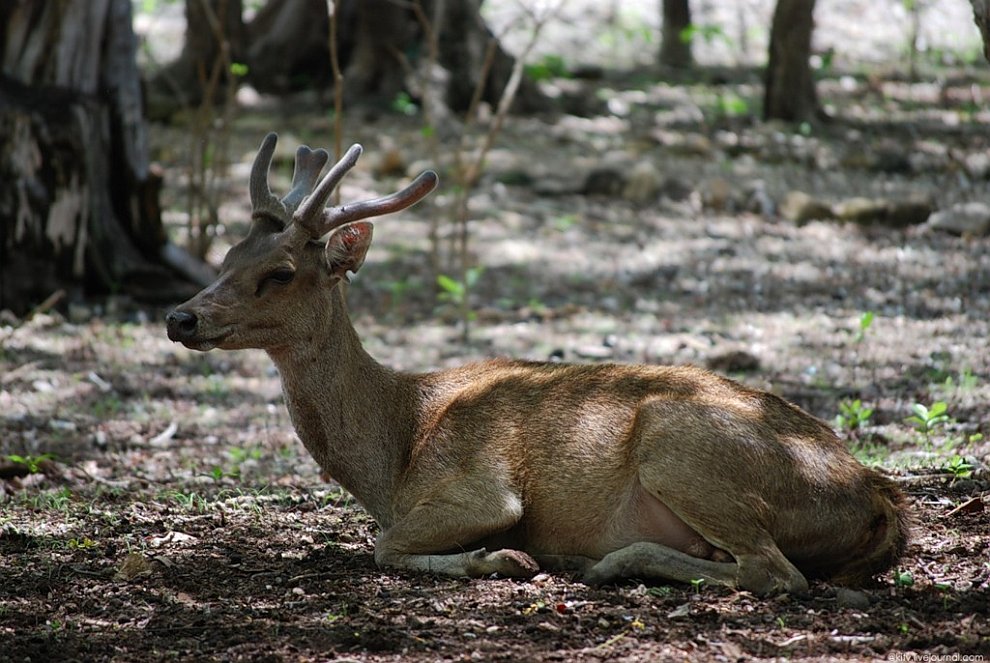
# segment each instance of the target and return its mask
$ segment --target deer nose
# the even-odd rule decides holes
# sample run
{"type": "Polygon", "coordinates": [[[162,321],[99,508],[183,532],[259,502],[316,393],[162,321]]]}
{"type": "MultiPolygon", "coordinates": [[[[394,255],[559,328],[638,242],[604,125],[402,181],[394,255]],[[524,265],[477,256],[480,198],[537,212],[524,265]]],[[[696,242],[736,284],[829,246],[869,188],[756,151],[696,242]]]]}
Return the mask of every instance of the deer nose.
{"type": "Polygon", "coordinates": [[[167,333],[170,340],[175,341],[189,340],[195,336],[198,323],[198,319],[196,315],[185,311],[173,310],[166,316],[167,333]]]}

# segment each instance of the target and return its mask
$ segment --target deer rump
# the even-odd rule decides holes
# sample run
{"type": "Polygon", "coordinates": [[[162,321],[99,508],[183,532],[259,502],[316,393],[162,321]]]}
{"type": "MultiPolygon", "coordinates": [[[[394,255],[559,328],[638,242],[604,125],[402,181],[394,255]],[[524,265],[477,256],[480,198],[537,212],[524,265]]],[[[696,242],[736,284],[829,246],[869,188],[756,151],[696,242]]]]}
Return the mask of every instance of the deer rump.
{"type": "Polygon", "coordinates": [[[381,566],[462,576],[531,576],[540,568],[577,570],[589,584],[631,577],[692,581],[702,579],[763,594],[806,591],[806,575],[856,585],[893,564],[905,548],[909,527],[903,497],[893,483],[859,464],[827,425],[776,396],[692,367],[542,364],[498,359],[429,374],[399,373],[379,364],[365,352],[348,313],[343,284],[362,266],[372,240],[372,223],[362,220],[403,210],[425,197],[437,185],[437,174],[426,171],[398,192],[378,199],[326,207],[331,193],[362,153],[356,144],[321,178],[328,152],[299,147],[290,192],[279,200],[269,189],[268,174],[278,137],[267,135],[251,170],[252,229],[227,253],[217,281],[167,315],[168,337],[194,350],[264,348],[279,369],[288,410],[301,441],[323,470],[351,492],[381,525],[374,556],[381,566]]]}

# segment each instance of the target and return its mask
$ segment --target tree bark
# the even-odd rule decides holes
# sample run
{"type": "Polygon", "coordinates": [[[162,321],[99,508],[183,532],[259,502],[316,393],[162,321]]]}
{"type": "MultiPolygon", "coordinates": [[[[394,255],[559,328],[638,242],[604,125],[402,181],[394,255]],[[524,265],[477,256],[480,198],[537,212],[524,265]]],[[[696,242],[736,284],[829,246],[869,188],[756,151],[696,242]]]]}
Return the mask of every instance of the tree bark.
{"type": "Polygon", "coordinates": [[[821,114],[809,60],[811,52],[811,38],[813,30],[813,15],[815,0],[778,0],[772,20],[768,64],[766,72],[763,116],[765,120],[776,119],[792,122],[810,121],[817,118],[821,114]]]}
{"type": "Polygon", "coordinates": [[[659,63],[664,66],[679,68],[690,68],[694,64],[691,44],[691,40],[684,40],[682,34],[691,24],[689,0],[662,0],[662,25],[661,46],[659,56],[659,63]]]}
{"type": "MultiPolygon", "coordinates": [[[[480,15],[480,0],[344,0],[338,3],[338,52],[344,74],[345,95],[349,103],[360,102],[387,107],[404,91],[414,97],[422,92],[411,77],[422,76],[443,80],[443,103],[459,112],[468,109],[477,85],[483,85],[483,100],[496,104],[510,76],[514,59],[497,44],[485,80],[488,45],[494,38],[480,15]],[[419,2],[438,39],[438,63],[441,72],[426,72],[429,55],[427,36],[412,3],[419,2]]],[[[270,0],[246,27],[245,61],[248,65],[247,81],[261,91],[277,93],[299,89],[332,87],[328,46],[328,14],[326,0],[270,0]]],[[[182,56],[154,81],[151,89],[168,91],[167,79],[182,80],[178,74],[208,67],[216,46],[208,48],[197,44],[212,37],[201,29],[189,35],[182,56]]],[[[527,112],[549,109],[549,102],[536,85],[526,80],[517,95],[516,110],[527,112]]],[[[187,16],[191,22],[191,8],[207,0],[187,0],[187,16]]],[[[182,84],[196,91],[196,80],[182,84]]],[[[154,103],[157,108],[164,100],[157,94],[154,103]]],[[[229,0],[231,11],[242,2],[229,0]]],[[[225,0],[208,0],[212,7],[225,0]]]]}
{"type": "Polygon", "coordinates": [[[980,32],[984,48],[984,55],[986,60],[990,61],[990,0],[970,0],[973,9],[974,21],[980,32]]]}
{"type": "MultiPolygon", "coordinates": [[[[205,97],[213,66],[226,60],[243,64],[246,60],[247,31],[242,18],[243,8],[241,0],[185,0],[186,31],[183,48],[178,58],[167,65],[150,79],[147,86],[148,104],[151,113],[156,117],[167,117],[182,108],[198,106],[205,97]]],[[[217,79],[217,89],[223,89],[227,84],[232,73],[224,68],[217,79]]]]}
{"type": "MultiPolygon", "coordinates": [[[[332,82],[329,49],[329,16],[327,0],[272,0],[265,5],[247,26],[247,62],[249,66],[247,80],[259,91],[270,93],[282,93],[295,90],[327,88],[332,82]]],[[[339,51],[349,52],[353,46],[354,24],[354,2],[341,3],[343,16],[338,16],[339,51]]]]}
{"type": "Polygon", "coordinates": [[[141,111],[141,99],[130,0],[28,0],[3,4],[0,15],[0,201],[0,306],[21,314],[59,288],[78,296],[88,292],[121,292],[146,300],[162,300],[193,288],[176,280],[158,257],[166,239],[157,202],[161,179],[149,166],[147,138],[141,111]]]}

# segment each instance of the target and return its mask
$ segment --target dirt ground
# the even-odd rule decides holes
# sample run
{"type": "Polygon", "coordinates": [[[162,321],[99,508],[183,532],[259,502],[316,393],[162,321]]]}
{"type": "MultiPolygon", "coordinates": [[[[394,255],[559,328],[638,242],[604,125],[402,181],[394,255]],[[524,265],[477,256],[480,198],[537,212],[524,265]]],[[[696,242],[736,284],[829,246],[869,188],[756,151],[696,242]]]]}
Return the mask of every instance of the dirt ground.
{"type": "MultiPolygon", "coordinates": [[[[399,369],[424,371],[488,356],[705,365],[781,395],[834,424],[860,459],[902,482],[918,525],[905,559],[857,596],[817,582],[807,597],[762,598],[713,586],[641,585],[590,588],[565,575],[542,574],[526,582],[505,579],[455,580],[377,569],[372,557],[376,525],[335,483],[326,484],[292,432],[272,364],[260,351],[193,353],[166,340],[163,313],[114,297],[36,314],[31,320],[0,319],[0,661],[296,660],[300,661],[843,660],[984,660],[990,653],[990,413],[990,239],[941,233],[923,225],[784,220],[778,206],[793,189],[836,203],[858,197],[929,200],[937,209],[986,197],[988,188],[987,77],[957,71],[925,84],[857,76],[825,80],[819,90],[838,120],[802,131],[751,122],[738,106],[760,94],[755,75],[737,71],[725,80],[681,86],[658,84],[636,75],[559,84],[569,114],[512,120],[488,162],[487,174],[472,201],[472,248],[481,270],[473,293],[471,342],[460,341],[455,307],[433,297],[428,218],[441,213],[453,194],[442,186],[431,202],[378,224],[375,245],[349,293],[354,322],[372,356],[399,369]],[[921,432],[907,417],[942,401],[950,418],[921,432]],[[628,184],[633,171],[655,186],[645,200],[628,184]]],[[[235,157],[223,209],[227,232],[216,241],[214,260],[245,231],[247,167],[265,131],[277,129],[284,148],[331,143],[329,120],[306,98],[242,110],[231,138],[235,157]]],[[[392,190],[418,164],[433,167],[417,117],[357,110],[347,117],[347,138],[364,143],[368,154],[343,187],[345,200],[392,190]]],[[[183,130],[156,126],[154,147],[170,178],[166,199],[177,234],[181,222],[183,130]]],[[[282,159],[275,183],[285,186],[289,167],[282,159]]]]}

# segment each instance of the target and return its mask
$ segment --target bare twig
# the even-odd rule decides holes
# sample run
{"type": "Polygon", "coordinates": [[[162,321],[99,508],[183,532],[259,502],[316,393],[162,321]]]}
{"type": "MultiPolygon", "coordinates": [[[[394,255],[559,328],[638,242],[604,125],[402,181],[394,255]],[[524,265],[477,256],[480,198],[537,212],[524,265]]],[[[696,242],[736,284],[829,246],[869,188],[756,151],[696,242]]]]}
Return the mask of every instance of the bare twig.
{"type": "MultiPolygon", "coordinates": [[[[469,297],[471,284],[469,280],[469,202],[472,191],[480,179],[487,156],[503,126],[521,83],[528,57],[538,41],[543,27],[559,12],[564,0],[559,0],[546,7],[543,11],[531,10],[520,2],[519,6],[532,22],[532,29],[529,40],[514,61],[512,70],[500,97],[493,119],[472,162],[464,166],[463,156],[467,148],[467,131],[462,136],[461,145],[457,153],[459,184],[453,215],[457,224],[459,273],[461,283],[464,289],[460,300],[464,342],[469,341],[469,297]]],[[[469,109],[466,123],[470,121],[478,105],[495,57],[497,42],[494,38],[489,43],[484,66],[484,75],[479,79],[472,101],[473,108],[469,109]]]]}
{"type": "MultiPolygon", "coordinates": [[[[333,0],[331,7],[329,43],[331,67],[334,89],[334,112],[333,117],[334,139],[334,156],[335,162],[341,158],[343,151],[343,84],[344,78],[340,67],[337,36],[340,5],[340,0],[333,0]]],[[[333,204],[339,204],[341,193],[337,189],[333,195],[333,204]]]]}

